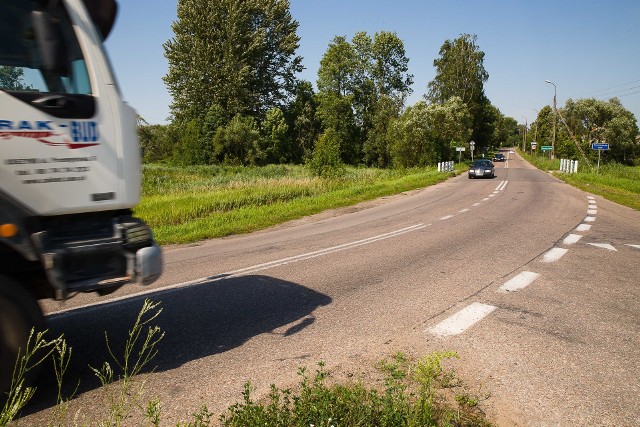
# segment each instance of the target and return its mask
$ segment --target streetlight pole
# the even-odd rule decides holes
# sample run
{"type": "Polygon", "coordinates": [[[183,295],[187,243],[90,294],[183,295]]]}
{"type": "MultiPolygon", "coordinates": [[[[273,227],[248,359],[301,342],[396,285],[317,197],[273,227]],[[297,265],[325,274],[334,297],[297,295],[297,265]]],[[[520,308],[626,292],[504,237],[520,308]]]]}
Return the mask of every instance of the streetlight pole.
{"type": "Polygon", "coordinates": [[[528,121],[527,117],[523,116],[521,117],[525,118],[525,124],[523,130],[523,140],[522,151],[525,152],[526,152],[526,133],[527,129],[528,121]]]}
{"type": "MultiPolygon", "coordinates": [[[[537,142],[537,131],[538,123],[537,121],[539,113],[539,110],[533,109],[531,109],[537,113],[535,122],[536,124],[534,132],[534,142],[537,142]]],[[[531,150],[533,153],[533,146],[531,150]]],[[[532,155],[534,154],[532,153],[531,153],[532,155]]]]}
{"type": "Polygon", "coordinates": [[[552,147],[551,158],[555,158],[555,151],[556,133],[557,111],[556,100],[557,88],[555,84],[549,80],[545,80],[546,83],[551,84],[554,86],[554,112],[553,133],[552,147]]]}

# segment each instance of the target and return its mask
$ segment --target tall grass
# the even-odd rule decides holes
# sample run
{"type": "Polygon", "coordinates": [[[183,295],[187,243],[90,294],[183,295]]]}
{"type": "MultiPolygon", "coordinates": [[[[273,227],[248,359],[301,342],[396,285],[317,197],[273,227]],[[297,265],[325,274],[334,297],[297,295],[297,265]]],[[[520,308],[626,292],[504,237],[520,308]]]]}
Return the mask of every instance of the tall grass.
{"type": "Polygon", "coordinates": [[[452,175],[438,172],[435,168],[421,169],[388,170],[368,168],[348,168],[340,179],[325,179],[312,176],[304,166],[281,165],[262,167],[234,167],[212,166],[176,167],[161,165],[144,165],[143,194],[141,203],[136,209],[136,214],[142,218],[153,228],[157,239],[161,244],[184,243],[205,239],[249,232],[333,208],[341,207],[438,183],[452,175]]]}

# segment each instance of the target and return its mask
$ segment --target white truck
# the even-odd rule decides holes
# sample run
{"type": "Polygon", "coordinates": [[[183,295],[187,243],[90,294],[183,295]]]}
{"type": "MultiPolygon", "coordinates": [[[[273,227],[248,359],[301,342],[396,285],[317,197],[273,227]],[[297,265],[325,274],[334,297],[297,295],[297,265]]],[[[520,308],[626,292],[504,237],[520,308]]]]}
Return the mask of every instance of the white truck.
{"type": "Polygon", "coordinates": [[[162,271],[162,254],[147,224],[132,216],[132,208],[139,203],[141,187],[141,155],[136,133],[136,112],[123,101],[103,48],[103,43],[115,20],[117,5],[114,0],[0,0],[0,392],[10,384],[18,349],[24,347],[32,327],[43,329],[44,319],[38,301],[47,298],[64,299],[81,292],[109,293],[123,285],[131,283],[146,285],[157,279],[162,271]]]}

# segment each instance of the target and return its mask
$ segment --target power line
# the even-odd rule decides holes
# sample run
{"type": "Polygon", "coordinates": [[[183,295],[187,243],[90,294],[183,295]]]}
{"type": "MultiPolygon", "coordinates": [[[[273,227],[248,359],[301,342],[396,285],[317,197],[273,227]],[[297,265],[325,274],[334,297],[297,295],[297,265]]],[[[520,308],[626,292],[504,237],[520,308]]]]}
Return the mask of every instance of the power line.
{"type": "Polygon", "coordinates": [[[630,95],[639,94],[640,92],[640,91],[635,91],[637,92],[634,92],[626,94],[619,95],[618,97],[628,96],[630,95]]]}
{"type": "MultiPolygon", "coordinates": [[[[620,87],[625,86],[636,83],[640,82],[640,80],[633,80],[635,81],[628,82],[602,89],[593,91],[588,93],[588,95],[590,94],[594,94],[598,92],[602,92],[606,91],[620,87]]],[[[634,88],[629,88],[632,89],[634,88]]],[[[625,90],[627,89],[622,89],[625,90]]]]}
{"type": "MultiPolygon", "coordinates": [[[[636,86],[625,89],[620,90],[606,93],[604,93],[600,95],[596,95],[596,97],[603,97],[614,94],[622,92],[627,92],[627,91],[636,89],[640,88],[640,84],[639,86],[636,86]]],[[[619,96],[624,96],[632,94],[633,93],[628,93],[630,94],[626,94],[618,95],[619,96]]],[[[635,93],[639,93],[637,92],[632,92],[635,93]]]]}

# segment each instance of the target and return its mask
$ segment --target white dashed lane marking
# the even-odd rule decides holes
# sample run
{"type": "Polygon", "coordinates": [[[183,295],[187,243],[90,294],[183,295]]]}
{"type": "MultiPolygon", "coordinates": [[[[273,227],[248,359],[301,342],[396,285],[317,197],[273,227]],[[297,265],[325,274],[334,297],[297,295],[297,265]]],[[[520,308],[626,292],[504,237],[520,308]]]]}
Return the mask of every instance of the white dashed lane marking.
{"type": "Polygon", "coordinates": [[[563,244],[568,245],[574,244],[578,242],[582,237],[581,235],[574,234],[570,234],[563,240],[563,244]]]}
{"type": "MultiPolygon", "coordinates": [[[[491,305],[475,302],[459,311],[436,325],[424,331],[443,338],[461,334],[498,308],[491,305]]],[[[497,292],[506,293],[514,292],[526,288],[541,276],[538,272],[523,271],[506,282],[498,288],[497,292]]],[[[541,261],[548,263],[556,262],[568,252],[567,248],[554,247],[544,254],[541,261]]],[[[594,198],[589,196],[588,215],[583,222],[594,222],[597,209],[594,198]]],[[[563,240],[563,245],[573,245],[582,239],[583,235],[570,233],[563,240]]],[[[507,181],[503,181],[488,198],[483,198],[482,202],[486,201],[493,197],[506,187],[507,181]]],[[[589,231],[593,225],[583,223],[577,226],[575,232],[589,231]]],[[[589,244],[611,250],[616,250],[613,246],[606,244],[589,244]]],[[[455,215],[449,215],[439,219],[444,220],[451,218],[455,215]]],[[[628,246],[640,249],[640,245],[634,245],[628,244],[628,246]]],[[[466,213],[470,209],[463,209],[458,213],[466,213]]],[[[473,207],[481,206],[481,203],[474,203],[473,207]]]]}
{"type": "Polygon", "coordinates": [[[526,287],[535,281],[540,275],[539,273],[524,271],[519,274],[508,281],[500,287],[498,291],[503,293],[512,292],[522,289],[526,287]]]}
{"type": "Polygon", "coordinates": [[[459,335],[472,326],[494,311],[497,307],[481,303],[475,302],[431,328],[427,329],[427,332],[440,337],[446,337],[454,335],[459,335]]]}
{"type": "Polygon", "coordinates": [[[546,253],[543,257],[542,262],[552,263],[557,261],[568,252],[568,249],[560,248],[555,247],[557,248],[553,248],[546,253]]]}

